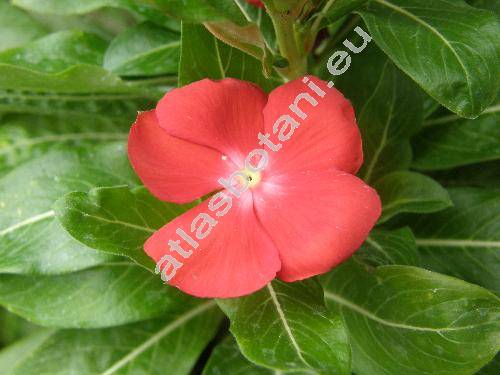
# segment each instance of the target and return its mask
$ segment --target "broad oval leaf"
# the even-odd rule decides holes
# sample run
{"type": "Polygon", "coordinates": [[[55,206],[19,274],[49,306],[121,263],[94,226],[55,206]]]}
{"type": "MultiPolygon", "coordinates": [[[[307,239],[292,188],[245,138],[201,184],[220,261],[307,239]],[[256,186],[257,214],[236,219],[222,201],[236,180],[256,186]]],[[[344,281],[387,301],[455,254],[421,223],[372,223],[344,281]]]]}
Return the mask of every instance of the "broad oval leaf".
{"type": "Polygon", "coordinates": [[[344,326],[339,316],[328,311],[324,305],[323,290],[315,280],[311,279],[302,282],[286,283],[276,280],[254,294],[239,298],[218,300],[219,305],[229,318],[231,323],[230,329],[236,339],[243,354],[252,361],[260,365],[279,370],[316,371],[333,374],[348,374],[350,370],[350,350],[344,326]]]}
{"type": "Polygon", "coordinates": [[[49,327],[74,328],[92,328],[113,326],[157,317],[171,311],[183,311],[198,301],[164,284],[157,276],[136,265],[125,262],[115,262],[85,270],[62,275],[49,276],[41,275],[0,275],[0,305],[34,323],[49,327]]]}
{"type": "Polygon", "coordinates": [[[193,306],[182,313],[172,313],[163,318],[111,328],[87,330],[47,330],[28,337],[0,353],[0,367],[5,375],[37,375],[42,373],[56,375],[65,375],[69,372],[79,374],[140,374],[159,375],[167,373],[188,375],[195,364],[198,357],[216,332],[221,315],[213,301],[208,301],[202,304],[193,306]],[[76,350],[83,347],[86,350],[76,350]]]}
{"type": "Polygon", "coordinates": [[[137,185],[137,178],[129,165],[122,142],[112,142],[102,145],[98,145],[82,149],[67,147],[63,150],[55,150],[37,159],[27,162],[0,178],[0,208],[2,212],[0,216],[0,272],[49,274],[69,272],[88,267],[110,259],[110,255],[95,251],[74,240],[62,227],[56,219],[52,206],[56,200],[71,191],[86,191],[98,185],[137,185]]]}
{"type": "Polygon", "coordinates": [[[57,73],[63,71],[72,66],[79,65],[94,65],[101,66],[107,45],[105,41],[95,35],[79,31],[61,31],[46,36],[21,47],[0,53],[0,63],[11,64],[16,66],[30,69],[45,73],[57,73]]]}
{"type": "Polygon", "coordinates": [[[414,230],[419,251],[422,256],[423,264],[433,270],[455,276],[480,285],[499,293],[500,293],[500,223],[498,219],[500,215],[500,190],[496,189],[464,188],[454,188],[449,190],[454,206],[444,211],[430,215],[409,219],[408,223],[414,230]]]}
{"type": "Polygon", "coordinates": [[[104,56],[103,67],[121,76],[145,76],[150,75],[173,74],[177,73],[180,56],[180,35],[176,33],[148,22],[146,22],[128,29],[114,39],[110,44],[104,56]]]}
{"type": "Polygon", "coordinates": [[[498,61],[500,57],[500,45],[499,41],[500,25],[498,18],[490,12],[471,7],[461,0],[432,0],[432,7],[428,0],[372,0],[360,13],[367,25],[372,36],[381,49],[390,56],[392,60],[430,95],[447,108],[463,117],[475,118],[496,98],[500,80],[500,73],[498,61]]]}
{"type": "Polygon", "coordinates": [[[325,280],[325,296],[329,306],[340,311],[348,328],[353,350],[353,371],[359,375],[396,374],[471,374],[478,370],[495,356],[499,345],[499,329],[500,301],[496,296],[481,287],[453,278],[415,267],[391,265],[368,270],[352,261],[333,271],[325,280]]]}
{"type": "Polygon", "coordinates": [[[381,197],[383,208],[382,215],[379,220],[379,224],[385,222],[399,213],[407,212],[426,213],[434,212],[442,210],[448,207],[452,204],[447,191],[438,183],[431,178],[418,173],[406,171],[398,171],[387,174],[375,182],[374,187],[381,197]]]}
{"type": "Polygon", "coordinates": [[[57,201],[54,207],[57,217],[67,231],[77,240],[92,248],[112,254],[126,256],[150,271],[154,270],[155,264],[143,249],[144,243],[155,231],[187,210],[193,205],[179,205],[161,201],[154,197],[143,186],[132,190],[125,186],[120,187],[96,188],[87,193],[81,192],[72,192],[57,201]]]}

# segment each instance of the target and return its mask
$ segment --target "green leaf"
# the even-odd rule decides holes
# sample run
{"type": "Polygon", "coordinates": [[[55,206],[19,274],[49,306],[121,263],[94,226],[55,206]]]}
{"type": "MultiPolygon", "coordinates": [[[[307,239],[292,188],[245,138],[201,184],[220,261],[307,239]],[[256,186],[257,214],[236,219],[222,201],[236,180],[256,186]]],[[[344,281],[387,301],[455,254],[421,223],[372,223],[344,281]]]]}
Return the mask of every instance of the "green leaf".
{"type": "Polygon", "coordinates": [[[166,17],[160,10],[152,6],[150,2],[131,0],[85,0],[87,1],[73,0],[11,0],[15,5],[33,12],[44,14],[49,14],[61,16],[78,15],[94,12],[94,16],[97,11],[103,8],[111,7],[123,9],[128,11],[142,19],[148,19],[160,25],[172,26],[173,22],[166,17]]]}
{"type": "Polygon", "coordinates": [[[151,0],[152,3],[172,17],[178,18],[188,22],[199,23],[210,21],[215,21],[228,20],[238,25],[243,25],[248,22],[241,10],[238,3],[233,0],[151,0]]]}
{"type": "Polygon", "coordinates": [[[12,374],[13,369],[33,350],[43,343],[52,333],[54,331],[47,329],[42,329],[37,332],[0,351],[0,367],[4,374],[12,374]]]}
{"type": "Polygon", "coordinates": [[[356,115],[363,139],[364,165],[359,173],[366,182],[370,182],[394,170],[407,169],[411,161],[411,147],[408,139],[418,131],[423,120],[423,96],[419,88],[394,66],[378,48],[372,44],[367,47],[357,59],[353,59],[350,69],[340,77],[336,84],[346,97],[352,101],[356,111],[356,115]]]}
{"type": "MultiPolygon", "coordinates": [[[[73,149],[78,148],[83,150],[88,146],[100,143],[107,143],[115,141],[126,141],[128,136],[129,124],[122,125],[106,119],[92,118],[83,115],[60,117],[50,116],[7,116],[2,119],[0,129],[0,176],[24,162],[38,158],[53,150],[73,149]]],[[[107,109],[112,110],[112,107],[107,109]]]]}
{"type": "Polygon", "coordinates": [[[20,46],[32,40],[43,36],[46,32],[46,28],[36,21],[28,14],[12,6],[7,1],[0,1],[0,51],[20,46]]]}
{"type": "Polygon", "coordinates": [[[446,190],[438,183],[431,178],[418,173],[406,171],[398,171],[387,174],[375,182],[374,187],[381,197],[383,208],[382,215],[379,220],[379,223],[385,222],[396,215],[404,212],[427,213],[439,211],[448,207],[452,204],[446,190]]]}
{"type": "Polygon", "coordinates": [[[314,23],[321,28],[339,20],[353,11],[359,8],[369,0],[326,0],[323,6],[318,13],[313,16],[314,23]]]}
{"type": "Polygon", "coordinates": [[[497,160],[478,164],[474,164],[449,170],[439,171],[429,173],[433,178],[438,180],[442,184],[448,187],[496,187],[500,186],[500,160],[497,160]]]}
{"type": "Polygon", "coordinates": [[[256,364],[280,370],[288,370],[319,371],[323,373],[348,374],[350,369],[350,351],[345,330],[340,318],[327,310],[324,304],[322,287],[314,280],[310,279],[302,282],[288,283],[275,280],[256,293],[241,298],[218,300],[219,305],[229,318],[231,322],[230,330],[234,335],[243,354],[256,364]]]}
{"type": "MultiPolygon", "coordinates": [[[[30,323],[24,319],[0,307],[0,347],[8,345],[20,339],[25,336],[34,332],[40,329],[39,327],[34,325],[30,323]]],[[[0,368],[2,368],[1,364],[0,368]]]]}
{"type": "Polygon", "coordinates": [[[122,76],[144,76],[151,75],[172,74],[177,73],[180,56],[180,35],[149,22],[146,22],[130,28],[115,38],[109,46],[104,57],[104,68],[122,76]]]}
{"type": "Polygon", "coordinates": [[[414,139],[413,144],[415,152],[415,158],[413,162],[413,167],[422,170],[439,170],[481,162],[500,159],[500,129],[498,125],[500,118],[500,105],[497,105],[484,112],[488,112],[475,120],[459,119],[453,116],[433,119],[428,123],[437,125],[426,128],[414,139]]]}
{"type": "Polygon", "coordinates": [[[355,259],[364,263],[375,266],[384,265],[409,265],[420,266],[420,258],[412,231],[407,227],[396,230],[388,230],[376,229],[372,230],[369,236],[360,248],[355,254],[355,259]]]}
{"type": "Polygon", "coordinates": [[[497,17],[490,12],[470,7],[461,0],[434,0],[431,7],[427,0],[373,0],[360,12],[373,38],[383,51],[389,55],[394,62],[429,94],[447,108],[463,117],[472,118],[477,117],[496,97],[500,85],[499,50],[500,46],[498,38],[500,31],[500,24],[497,17]]]}
{"type": "Polygon", "coordinates": [[[69,328],[94,328],[112,326],[153,318],[170,311],[183,311],[198,301],[163,283],[160,278],[143,268],[127,262],[115,262],[85,270],[62,275],[49,276],[43,275],[0,275],[0,305],[32,322],[43,326],[69,328]]]}
{"type": "Polygon", "coordinates": [[[92,250],[72,239],[55,218],[55,213],[52,208],[53,203],[65,194],[72,191],[86,191],[95,186],[137,185],[137,178],[129,166],[123,143],[111,142],[107,144],[89,147],[84,150],[67,146],[62,150],[55,150],[41,157],[26,163],[0,178],[0,207],[2,211],[0,218],[0,271],[11,273],[33,273],[50,274],[73,271],[91,266],[112,259],[109,255],[92,250]]]}
{"type": "Polygon", "coordinates": [[[108,253],[126,256],[152,272],[156,265],[143,250],[143,244],[156,230],[183,213],[193,205],[178,205],[161,201],[152,196],[145,188],[141,187],[131,190],[127,187],[93,188],[89,193],[77,192],[70,193],[56,202],[54,209],[59,220],[63,226],[74,238],[88,246],[108,253]]]}
{"type": "Polygon", "coordinates": [[[179,85],[182,86],[204,78],[221,79],[228,77],[254,82],[266,91],[270,91],[281,82],[274,76],[267,80],[262,73],[262,66],[260,62],[254,58],[234,48],[228,46],[214,37],[201,25],[190,24],[182,22],[182,45],[186,47],[181,49],[181,57],[179,69],[179,85]]]}
{"type": "Polygon", "coordinates": [[[65,70],[70,67],[77,65],[94,65],[101,66],[107,45],[105,41],[95,35],[79,31],[62,31],[49,35],[27,44],[27,45],[0,53],[0,63],[10,64],[46,73],[57,73],[65,70]]]}
{"type": "MultiPolygon", "coordinates": [[[[255,365],[242,355],[234,339],[230,336],[228,336],[214,348],[208,361],[203,370],[202,375],[219,375],[226,374],[249,375],[272,375],[277,373],[276,371],[255,365]]],[[[281,374],[292,374],[296,375],[311,374],[311,372],[286,371],[281,374]]]]}
{"type": "Polygon", "coordinates": [[[415,233],[417,244],[425,266],[433,270],[461,278],[500,293],[500,222],[498,218],[500,214],[500,189],[456,188],[448,190],[455,206],[444,211],[435,214],[418,217],[408,221],[415,233]]]}
{"type": "Polygon", "coordinates": [[[200,354],[214,335],[220,321],[221,315],[213,301],[207,301],[202,304],[194,306],[182,313],[173,313],[164,318],[112,328],[93,330],[54,330],[35,335],[23,340],[24,351],[17,345],[0,353],[0,368],[10,370],[1,372],[6,375],[71,374],[167,374],[189,374],[200,354]]]}
{"type": "Polygon", "coordinates": [[[332,308],[339,309],[348,328],[353,350],[353,371],[359,375],[396,374],[451,374],[472,374],[493,358],[498,348],[498,316],[500,312],[500,301],[485,289],[460,280],[414,267],[393,265],[379,267],[369,271],[351,261],[332,271],[325,280],[325,297],[332,308]]]}

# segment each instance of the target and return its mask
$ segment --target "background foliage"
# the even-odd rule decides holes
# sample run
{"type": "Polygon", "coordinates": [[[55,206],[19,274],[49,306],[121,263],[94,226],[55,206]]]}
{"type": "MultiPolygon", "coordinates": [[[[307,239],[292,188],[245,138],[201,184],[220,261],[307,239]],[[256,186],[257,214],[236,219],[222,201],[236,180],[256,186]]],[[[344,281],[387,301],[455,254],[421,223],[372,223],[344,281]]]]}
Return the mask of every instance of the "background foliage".
{"type": "Polygon", "coordinates": [[[0,0],[0,306],[0,374],[285,374],[499,374],[500,364],[494,358],[500,346],[499,312],[500,270],[500,149],[499,107],[500,1],[491,0],[265,0],[266,11],[239,0],[0,0]],[[320,278],[289,284],[275,281],[253,295],[231,300],[198,300],[165,285],[152,273],[153,263],[142,251],[142,244],[152,232],[190,207],[158,201],[147,192],[129,166],[125,146],[130,125],[138,111],[151,108],[168,89],[204,78],[236,77],[257,83],[266,91],[306,71],[327,79],[326,61],[346,38],[355,41],[354,27],[359,24],[374,37],[368,48],[354,57],[350,68],[335,84],[352,101],[363,136],[365,163],[359,175],[378,190],[383,202],[383,217],[353,259],[320,278]]]}

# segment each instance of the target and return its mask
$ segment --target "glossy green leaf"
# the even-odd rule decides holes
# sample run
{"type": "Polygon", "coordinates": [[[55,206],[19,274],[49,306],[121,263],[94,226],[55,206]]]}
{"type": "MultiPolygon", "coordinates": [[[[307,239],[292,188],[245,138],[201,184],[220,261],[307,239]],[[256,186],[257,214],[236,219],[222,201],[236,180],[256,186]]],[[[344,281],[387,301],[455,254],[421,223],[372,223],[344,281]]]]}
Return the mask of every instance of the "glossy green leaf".
{"type": "Polygon", "coordinates": [[[67,195],[57,201],[54,207],[56,215],[63,226],[74,238],[88,246],[112,254],[126,256],[147,269],[154,270],[155,264],[146,254],[143,249],[143,244],[156,230],[183,213],[193,205],[178,205],[161,201],[152,196],[145,187],[141,187],[131,190],[127,187],[112,187],[108,188],[96,188],[87,193],[81,192],[74,192],[67,195]]]}
{"type": "Polygon", "coordinates": [[[49,276],[43,275],[0,275],[0,305],[34,323],[44,326],[70,328],[91,328],[113,326],[160,316],[169,311],[183,311],[196,302],[196,300],[165,284],[154,274],[136,265],[126,262],[115,262],[85,270],[62,275],[49,276]]]}
{"type": "Polygon", "coordinates": [[[34,70],[46,73],[58,73],[72,66],[79,65],[94,65],[101,66],[107,45],[105,41],[94,35],[78,31],[62,31],[60,32],[51,34],[21,47],[0,53],[0,63],[9,64],[34,70]]]}
{"type": "Polygon", "coordinates": [[[500,118],[500,105],[496,105],[476,120],[458,119],[454,116],[432,119],[429,123],[434,125],[424,129],[413,141],[415,156],[412,167],[422,170],[439,170],[486,161],[500,159],[500,129],[498,125],[500,118]]]}
{"type": "Polygon", "coordinates": [[[46,28],[35,20],[28,14],[19,9],[16,8],[5,1],[0,1],[0,51],[20,46],[42,36],[46,33],[46,28]]]}
{"type": "Polygon", "coordinates": [[[442,186],[431,178],[418,173],[406,171],[398,171],[387,174],[375,182],[374,187],[380,195],[382,202],[382,215],[379,220],[379,223],[385,222],[392,217],[400,213],[406,212],[427,213],[439,211],[449,207],[451,203],[448,193],[442,186]]]}
{"type": "Polygon", "coordinates": [[[473,118],[479,115],[496,98],[500,80],[500,68],[498,62],[500,55],[500,45],[499,41],[500,25],[498,18],[490,12],[471,7],[461,0],[433,0],[432,4],[425,0],[373,0],[360,12],[372,36],[381,49],[390,56],[392,60],[430,95],[447,108],[463,117],[473,118]]]}
{"type": "Polygon", "coordinates": [[[181,59],[179,69],[179,85],[183,86],[190,83],[204,78],[221,79],[227,77],[231,77],[253,82],[258,85],[266,91],[270,91],[280,83],[278,79],[274,77],[267,79],[263,76],[261,63],[254,58],[234,48],[228,46],[211,35],[203,26],[193,24],[183,23],[182,28],[182,45],[187,47],[181,49],[181,59]]]}
{"type": "MultiPolygon", "coordinates": [[[[7,116],[0,120],[0,176],[8,171],[24,162],[38,158],[53,150],[73,149],[77,148],[84,149],[88,146],[103,143],[117,141],[126,141],[128,136],[129,124],[113,122],[104,118],[94,118],[82,115],[69,116],[69,112],[67,117],[43,116],[7,116]]],[[[121,117],[125,117],[123,111],[121,117]]]]}
{"type": "Polygon", "coordinates": [[[171,313],[164,318],[112,328],[88,330],[52,330],[26,338],[23,342],[0,353],[0,368],[7,367],[9,371],[1,373],[8,375],[33,375],[44,374],[61,375],[70,373],[83,374],[150,374],[189,374],[201,352],[214,335],[221,317],[213,301],[208,301],[180,313],[171,313]],[[22,344],[24,350],[19,349],[22,344]]]}
{"type": "Polygon", "coordinates": [[[497,297],[481,287],[453,278],[415,267],[391,265],[368,270],[352,261],[333,271],[325,280],[325,297],[330,307],[340,310],[348,329],[353,351],[353,372],[359,375],[396,374],[472,374],[492,359],[498,350],[498,338],[500,303],[497,297]]]}
{"type": "Polygon", "coordinates": [[[355,252],[355,259],[364,263],[375,266],[384,265],[407,265],[420,266],[420,258],[412,231],[407,227],[396,230],[390,230],[376,229],[372,230],[369,236],[362,246],[355,252]]]}
{"type": "MultiPolygon", "coordinates": [[[[244,357],[240,351],[236,342],[232,337],[228,336],[214,348],[209,359],[204,368],[202,375],[222,375],[226,374],[237,375],[272,375],[277,373],[276,371],[256,365],[244,357]]],[[[312,372],[292,371],[282,371],[281,374],[292,374],[296,375],[313,374],[312,372]]]]}
{"type": "Polygon", "coordinates": [[[72,239],[55,218],[55,213],[52,208],[53,203],[65,194],[72,191],[87,191],[94,186],[108,186],[129,184],[133,186],[137,184],[137,178],[129,166],[123,143],[111,142],[107,144],[89,147],[84,150],[76,148],[67,147],[63,150],[56,150],[22,165],[0,178],[0,208],[3,212],[0,216],[0,271],[12,273],[34,273],[49,274],[73,271],[109,260],[112,256],[92,250],[72,239]]]}
{"type": "Polygon", "coordinates": [[[104,68],[122,76],[144,76],[151,75],[172,74],[177,73],[180,56],[180,35],[151,23],[147,22],[130,28],[118,36],[112,41],[107,50],[104,57],[104,68]]]}
{"type": "Polygon", "coordinates": [[[237,341],[242,353],[254,363],[279,370],[319,371],[323,373],[348,374],[350,369],[350,351],[344,326],[339,316],[328,311],[324,304],[322,287],[314,280],[310,279],[302,282],[288,283],[275,280],[256,293],[241,298],[218,300],[219,305],[229,318],[231,323],[230,329],[237,341]]]}
{"type": "Polygon", "coordinates": [[[416,85],[407,78],[400,70],[395,67],[377,47],[371,44],[360,55],[353,58],[351,67],[335,84],[353,104],[356,111],[356,117],[362,133],[364,157],[364,165],[359,173],[367,183],[373,181],[391,171],[409,168],[411,160],[411,147],[408,139],[418,131],[423,120],[423,95],[416,85]]]}
{"type": "Polygon", "coordinates": [[[415,233],[417,244],[425,266],[436,271],[452,275],[488,288],[498,293],[500,292],[500,219],[500,189],[456,188],[449,190],[454,206],[444,211],[434,214],[414,218],[408,221],[415,233]]]}

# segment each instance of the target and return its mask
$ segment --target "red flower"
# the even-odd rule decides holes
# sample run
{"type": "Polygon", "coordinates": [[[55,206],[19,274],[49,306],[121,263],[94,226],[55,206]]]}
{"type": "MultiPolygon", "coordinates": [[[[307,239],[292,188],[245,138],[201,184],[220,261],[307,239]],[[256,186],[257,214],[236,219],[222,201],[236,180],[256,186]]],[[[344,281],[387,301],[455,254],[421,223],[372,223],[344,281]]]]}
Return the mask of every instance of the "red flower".
{"type": "Polygon", "coordinates": [[[303,279],[326,272],[348,258],[363,242],[380,215],[381,205],[377,193],[354,175],[363,162],[361,140],[352,107],[340,92],[315,77],[306,77],[288,83],[274,90],[269,96],[253,84],[235,79],[216,81],[205,79],[168,92],[153,111],[140,113],[131,130],[129,141],[129,157],[135,170],[149,190],[160,199],[178,203],[189,202],[221,189],[220,178],[228,179],[233,173],[233,183],[217,194],[167,224],[151,236],[145,244],[145,252],[158,263],[160,259],[171,284],[192,295],[203,297],[232,297],[244,295],[260,289],[276,276],[287,282],[303,279]],[[253,149],[264,149],[268,155],[268,165],[261,171],[254,171],[265,163],[264,151],[253,152],[250,165],[245,165],[245,158],[253,149]]]}
{"type": "Polygon", "coordinates": [[[259,0],[245,0],[249,3],[255,6],[262,8],[264,8],[264,7],[263,3],[259,0]]]}

